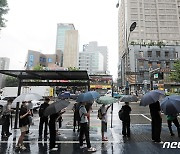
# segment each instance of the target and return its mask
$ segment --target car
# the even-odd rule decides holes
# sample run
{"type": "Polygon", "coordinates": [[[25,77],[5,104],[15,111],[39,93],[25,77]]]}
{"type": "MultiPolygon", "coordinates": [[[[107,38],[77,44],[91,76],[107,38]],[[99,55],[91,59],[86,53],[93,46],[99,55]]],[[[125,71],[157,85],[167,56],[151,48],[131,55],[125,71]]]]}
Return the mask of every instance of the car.
{"type": "Polygon", "coordinates": [[[70,92],[66,91],[67,92],[59,93],[58,98],[61,99],[65,99],[70,98],[70,92]]]}
{"type": "Polygon", "coordinates": [[[8,97],[3,97],[0,101],[0,105],[4,106],[5,105],[7,104],[7,100],[10,99],[14,100],[16,97],[6,96],[8,97]]]}

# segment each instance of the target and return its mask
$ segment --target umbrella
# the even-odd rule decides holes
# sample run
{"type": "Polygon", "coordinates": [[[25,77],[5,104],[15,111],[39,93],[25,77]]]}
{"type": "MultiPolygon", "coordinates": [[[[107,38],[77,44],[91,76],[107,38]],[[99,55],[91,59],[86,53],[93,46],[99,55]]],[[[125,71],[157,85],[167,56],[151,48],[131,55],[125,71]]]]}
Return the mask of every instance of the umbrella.
{"type": "Polygon", "coordinates": [[[171,115],[175,114],[180,113],[180,96],[174,95],[170,95],[172,96],[166,96],[160,103],[161,108],[163,112],[167,115],[171,115]]]}
{"type": "Polygon", "coordinates": [[[20,95],[16,98],[15,98],[13,102],[21,102],[26,101],[39,100],[44,98],[40,95],[35,93],[28,93],[26,94],[22,94],[20,95]]]}
{"type": "Polygon", "coordinates": [[[102,96],[95,101],[99,104],[106,104],[104,105],[111,104],[117,102],[117,99],[114,98],[110,96],[102,96]]]}
{"type": "Polygon", "coordinates": [[[137,102],[138,100],[138,98],[134,95],[124,95],[118,100],[121,102],[137,102]]]}
{"type": "Polygon", "coordinates": [[[114,92],[113,95],[114,98],[121,98],[123,96],[118,93],[114,92]]]}
{"type": "Polygon", "coordinates": [[[153,103],[154,103],[160,99],[160,98],[165,96],[165,92],[160,90],[153,90],[151,91],[150,91],[144,95],[141,99],[140,104],[140,106],[144,106],[149,105],[153,103]]]}
{"type": "Polygon", "coordinates": [[[94,101],[94,99],[96,99],[101,96],[100,95],[98,92],[94,91],[88,91],[88,92],[80,94],[77,99],[76,101],[79,102],[87,102],[94,101]]]}
{"type": "Polygon", "coordinates": [[[67,107],[70,103],[69,101],[63,100],[57,99],[59,100],[57,100],[53,103],[48,106],[45,110],[44,112],[44,116],[49,116],[49,115],[57,113],[61,110],[67,107]]]}

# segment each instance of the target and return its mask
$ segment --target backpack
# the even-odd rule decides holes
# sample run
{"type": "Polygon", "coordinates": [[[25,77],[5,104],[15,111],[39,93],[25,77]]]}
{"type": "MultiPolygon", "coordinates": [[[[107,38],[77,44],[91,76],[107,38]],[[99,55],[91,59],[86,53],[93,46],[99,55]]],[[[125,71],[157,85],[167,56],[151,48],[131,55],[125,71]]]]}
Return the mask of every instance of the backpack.
{"type": "Polygon", "coordinates": [[[102,115],[101,108],[99,108],[98,111],[98,113],[97,117],[101,120],[102,119],[102,115]]]}
{"type": "Polygon", "coordinates": [[[125,117],[124,118],[124,114],[123,109],[120,109],[118,113],[119,117],[120,120],[123,121],[125,117]]]}
{"type": "Polygon", "coordinates": [[[42,104],[41,105],[39,109],[39,117],[44,117],[44,112],[47,107],[44,103],[42,104]]]}

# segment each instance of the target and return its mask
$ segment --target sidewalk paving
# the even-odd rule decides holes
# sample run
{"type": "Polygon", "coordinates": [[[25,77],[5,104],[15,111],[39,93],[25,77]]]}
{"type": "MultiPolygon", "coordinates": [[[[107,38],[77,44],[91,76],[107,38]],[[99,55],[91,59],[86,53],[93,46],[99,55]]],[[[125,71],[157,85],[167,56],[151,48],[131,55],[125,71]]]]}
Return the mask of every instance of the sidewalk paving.
{"type": "MultiPolygon", "coordinates": [[[[180,148],[171,149],[165,148],[163,149],[163,144],[157,144],[151,141],[151,126],[149,121],[145,117],[143,122],[143,116],[139,116],[133,115],[131,116],[133,121],[131,125],[131,139],[123,138],[121,133],[122,127],[121,123],[117,116],[113,115],[113,128],[110,128],[110,119],[108,119],[108,133],[107,131],[108,142],[104,141],[101,141],[100,120],[97,120],[97,107],[95,105],[94,110],[91,114],[90,138],[92,146],[98,150],[94,154],[180,154],[180,148]]],[[[78,134],[77,132],[73,132],[72,127],[72,114],[71,110],[72,104],[68,108],[66,113],[63,115],[63,119],[64,119],[62,128],[58,130],[62,135],[58,135],[56,139],[58,146],[58,152],[49,152],[49,140],[42,139],[42,141],[38,141],[38,125],[39,119],[37,113],[34,114],[34,125],[30,127],[30,132],[33,133],[26,137],[24,143],[27,148],[28,149],[20,153],[31,154],[47,154],[51,153],[64,154],[71,154],[92,153],[88,152],[86,148],[82,150],[79,147],[78,134]]],[[[15,146],[17,142],[18,138],[20,134],[20,129],[12,129],[12,135],[7,139],[0,139],[0,154],[15,154],[20,152],[15,151],[15,146]]],[[[173,125],[173,129],[177,136],[172,137],[170,136],[168,128],[165,122],[162,127],[161,139],[165,142],[169,141],[170,142],[180,142],[180,138],[177,135],[176,129],[173,125]]],[[[115,107],[114,111],[118,110],[118,103],[115,107]]],[[[1,126],[0,129],[1,132],[1,126]]]]}

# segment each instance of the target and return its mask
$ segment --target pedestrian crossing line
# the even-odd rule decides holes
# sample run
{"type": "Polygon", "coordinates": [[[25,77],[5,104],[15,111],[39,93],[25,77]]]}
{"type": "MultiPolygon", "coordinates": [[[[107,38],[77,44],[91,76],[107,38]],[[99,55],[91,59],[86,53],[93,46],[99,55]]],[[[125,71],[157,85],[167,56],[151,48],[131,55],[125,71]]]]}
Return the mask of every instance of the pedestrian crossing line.
{"type": "MultiPolygon", "coordinates": [[[[108,143],[122,143],[124,142],[120,140],[118,141],[111,140],[110,142],[109,139],[107,143],[107,141],[100,141],[102,140],[96,141],[91,141],[93,140],[89,141],[93,144],[97,144],[108,143]]],[[[56,144],[79,144],[79,141],[56,141],[56,144]]],[[[48,141],[42,141],[34,140],[32,141],[23,141],[23,143],[30,143],[28,144],[35,143],[39,143],[37,144],[42,143],[43,144],[44,143],[48,144],[50,142],[48,141]]],[[[9,141],[0,141],[0,143],[3,143],[16,144],[16,141],[11,141],[7,140],[9,141]]]]}
{"type": "Polygon", "coordinates": [[[142,116],[147,119],[147,120],[152,121],[152,120],[143,114],[140,115],[142,116]]]}

